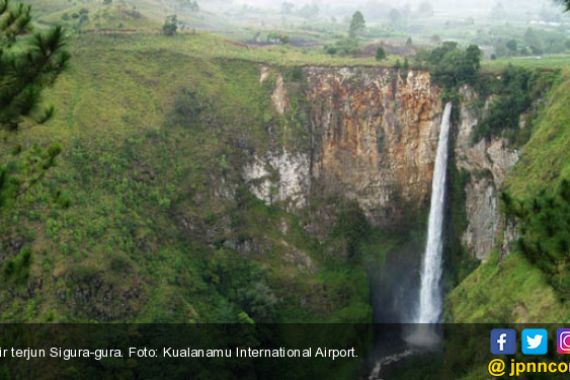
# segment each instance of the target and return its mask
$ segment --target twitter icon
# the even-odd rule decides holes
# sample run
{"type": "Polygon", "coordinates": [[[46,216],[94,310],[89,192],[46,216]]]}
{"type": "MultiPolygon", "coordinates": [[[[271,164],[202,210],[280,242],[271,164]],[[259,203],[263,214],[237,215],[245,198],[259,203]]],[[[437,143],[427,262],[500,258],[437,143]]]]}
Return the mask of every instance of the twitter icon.
{"type": "Polygon", "coordinates": [[[522,346],[522,353],[526,355],[543,355],[547,354],[548,350],[548,333],[546,329],[524,329],[522,332],[521,342],[522,346]]]}

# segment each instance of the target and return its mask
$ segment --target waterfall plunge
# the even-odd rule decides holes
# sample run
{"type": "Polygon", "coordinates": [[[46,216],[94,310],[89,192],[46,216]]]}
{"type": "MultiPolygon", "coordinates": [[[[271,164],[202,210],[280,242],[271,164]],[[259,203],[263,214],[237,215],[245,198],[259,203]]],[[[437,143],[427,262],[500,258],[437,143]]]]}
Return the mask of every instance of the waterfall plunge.
{"type": "Polygon", "coordinates": [[[433,178],[427,242],[421,270],[421,280],[419,300],[414,318],[415,327],[403,338],[412,346],[431,349],[437,347],[440,341],[440,337],[434,325],[440,321],[442,306],[442,291],[440,283],[442,274],[443,228],[445,205],[445,190],[447,171],[449,133],[452,104],[447,103],[443,114],[439,137],[433,178]]]}
{"type": "Polygon", "coordinates": [[[442,292],[441,285],[442,269],[443,235],[445,204],[445,192],[447,169],[452,103],[447,103],[442,117],[433,177],[427,241],[421,269],[421,283],[419,299],[413,319],[414,324],[404,329],[404,339],[407,343],[409,348],[399,353],[385,357],[378,361],[369,379],[379,379],[383,367],[407,358],[425,350],[437,350],[441,341],[441,333],[438,329],[437,324],[440,320],[442,309],[442,292]]]}
{"type": "Polygon", "coordinates": [[[440,284],[442,272],[443,228],[445,205],[445,190],[447,169],[450,120],[452,107],[451,103],[446,103],[441,125],[433,178],[428,230],[428,237],[422,267],[419,303],[415,319],[415,323],[426,324],[431,324],[440,322],[442,306],[442,292],[440,284]]]}
{"type": "Polygon", "coordinates": [[[450,122],[452,107],[452,103],[447,103],[442,118],[433,178],[427,242],[421,270],[421,284],[419,300],[413,319],[414,325],[408,326],[410,329],[405,328],[403,337],[409,347],[399,353],[384,357],[377,361],[376,365],[368,380],[380,379],[381,373],[383,367],[407,358],[419,352],[438,348],[440,341],[440,334],[437,330],[437,324],[440,320],[442,307],[442,290],[440,284],[442,272],[443,228],[445,205],[445,187],[446,183],[450,122]]]}

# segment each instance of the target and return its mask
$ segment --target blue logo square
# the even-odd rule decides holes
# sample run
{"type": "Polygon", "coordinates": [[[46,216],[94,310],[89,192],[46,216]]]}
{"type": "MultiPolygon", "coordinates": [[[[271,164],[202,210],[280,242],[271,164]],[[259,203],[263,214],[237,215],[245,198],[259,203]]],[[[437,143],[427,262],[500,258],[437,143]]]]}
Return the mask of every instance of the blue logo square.
{"type": "Polygon", "coordinates": [[[548,331],[545,329],[524,329],[522,332],[521,341],[523,354],[528,355],[543,355],[547,354],[548,350],[548,331]]]}
{"type": "Polygon", "coordinates": [[[497,355],[511,355],[515,354],[517,350],[516,335],[516,331],[512,329],[492,329],[490,336],[490,350],[492,354],[497,355]]]}

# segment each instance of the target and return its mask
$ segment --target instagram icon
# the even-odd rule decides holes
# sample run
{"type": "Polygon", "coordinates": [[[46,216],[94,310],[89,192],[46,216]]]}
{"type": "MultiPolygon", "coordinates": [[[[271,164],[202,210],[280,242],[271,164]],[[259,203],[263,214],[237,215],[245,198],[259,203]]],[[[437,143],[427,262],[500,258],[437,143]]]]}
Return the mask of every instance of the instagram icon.
{"type": "Polygon", "coordinates": [[[570,329],[566,328],[562,329],[558,329],[557,332],[557,352],[560,354],[570,354],[570,329]]]}

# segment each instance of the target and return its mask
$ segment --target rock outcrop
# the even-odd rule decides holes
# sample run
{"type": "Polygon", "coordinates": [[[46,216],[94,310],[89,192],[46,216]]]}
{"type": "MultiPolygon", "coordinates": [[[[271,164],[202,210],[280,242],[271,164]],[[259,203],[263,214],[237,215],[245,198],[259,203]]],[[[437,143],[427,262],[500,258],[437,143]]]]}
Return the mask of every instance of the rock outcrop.
{"type": "Polygon", "coordinates": [[[243,176],[245,180],[249,185],[250,191],[258,198],[262,200],[268,205],[278,202],[286,203],[289,209],[296,209],[305,206],[310,189],[309,161],[308,154],[298,153],[291,153],[285,151],[281,152],[268,152],[264,157],[257,157],[243,168],[243,176]]]}
{"type": "Polygon", "coordinates": [[[487,100],[487,104],[482,113],[469,107],[477,96],[468,87],[462,89],[463,102],[460,112],[460,121],[455,149],[456,163],[458,169],[466,171],[471,175],[465,189],[466,197],[466,214],[468,222],[467,229],[462,238],[464,244],[474,256],[481,260],[485,260],[490,254],[497,241],[498,235],[505,227],[505,220],[499,208],[499,193],[509,171],[518,162],[519,154],[517,150],[512,148],[507,139],[494,137],[489,141],[483,139],[473,145],[471,139],[472,133],[479,120],[484,114],[492,99],[487,100]]]}
{"type": "MultiPolygon", "coordinates": [[[[290,153],[285,151],[269,152],[263,157],[256,156],[244,169],[244,176],[254,194],[268,203],[283,201],[294,207],[303,207],[311,194],[326,195],[340,195],[357,201],[369,218],[377,224],[392,225],[403,218],[408,210],[426,206],[429,197],[437,139],[442,110],[440,91],[432,84],[428,72],[410,71],[405,75],[393,69],[377,68],[312,68],[304,68],[303,94],[306,98],[310,132],[312,142],[310,151],[290,153]]],[[[282,76],[278,74],[272,99],[276,112],[282,114],[287,112],[288,98],[282,76]]],[[[268,78],[267,69],[263,68],[261,78],[268,78]]]]}
{"type": "MultiPolygon", "coordinates": [[[[265,153],[257,153],[243,169],[243,176],[253,194],[267,203],[284,202],[290,210],[303,208],[313,196],[339,195],[356,201],[371,221],[378,225],[393,226],[405,221],[411,210],[421,210],[428,206],[437,142],[443,107],[440,89],[432,83],[429,72],[411,70],[406,73],[389,68],[329,68],[309,67],[304,69],[301,95],[305,100],[308,123],[304,126],[311,137],[310,148],[289,151],[282,147],[265,153]]],[[[481,116],[479,111],[469,108],[477,96],[467,87],[461,90],[464,101],[461,108],[455,148],[456,166],[470,174],[465,190],[468,225],[462,240],[473,255],[482,260],[488,256],[505,224],[499,209],[498,194],[508,172],[518,160],[518,152],[510,147],[507,140],[500,138],[471,144],[472,131],[481,116]]],[[[287,87],[281,74],[277,73],[275,86],[271,97],[276,113],[285,116],[292,111],[287,87]]],[[[262,67],[260,82],[268,80],[270,68],[262,67]]]]}
{"type": "Polygon", "coordinates": [[[317,141],[313,154],[313,180],[316,187],[326,193],[340,193],[351,199],[357,200],[361,207],[372,220],[379,224],[395,223],[406,214],[405,208],[417,208],[426,204],[429,197],[442,108],[439,89],[432,85],[428,72],[410,71],[405,75],[391,69],[334,69],[312,68],[306,70],[308,85],[307,97],[310,105],[310,124],[317,141]]]}

